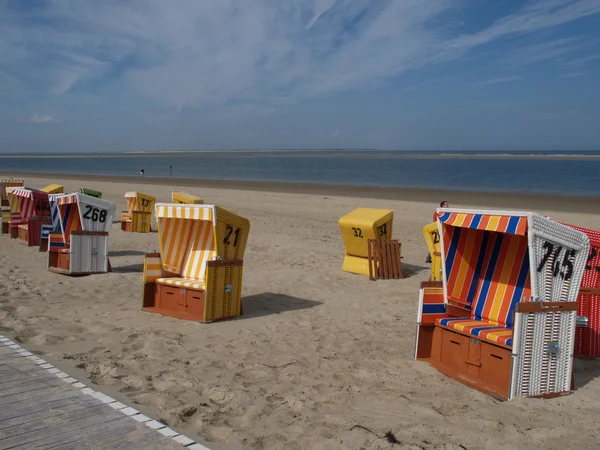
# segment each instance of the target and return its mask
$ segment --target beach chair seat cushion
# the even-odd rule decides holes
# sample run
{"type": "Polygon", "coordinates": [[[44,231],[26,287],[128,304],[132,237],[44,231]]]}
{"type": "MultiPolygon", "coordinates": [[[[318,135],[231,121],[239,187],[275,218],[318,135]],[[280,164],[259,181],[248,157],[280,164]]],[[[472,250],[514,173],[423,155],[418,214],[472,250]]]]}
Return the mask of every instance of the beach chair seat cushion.
{"type": "Polygon", "coordinates": [[[170,277],[166,278],[158,278],[156,281],[157,284],[169,286],[176,286],[184,288],[192,289],[197,290],[205,290],[206,286],[205,281],[197,279],[185,278],[170,277]]]}
{"type": "Polygon", "coordinates": [[[480,340],[509,347],[512,347],[512,338],[513,330],[509,328],[493,323],[484,319],[470,318],[441,318],[436,321],[436,323],[463,334],[472,336],[480,340]]]}

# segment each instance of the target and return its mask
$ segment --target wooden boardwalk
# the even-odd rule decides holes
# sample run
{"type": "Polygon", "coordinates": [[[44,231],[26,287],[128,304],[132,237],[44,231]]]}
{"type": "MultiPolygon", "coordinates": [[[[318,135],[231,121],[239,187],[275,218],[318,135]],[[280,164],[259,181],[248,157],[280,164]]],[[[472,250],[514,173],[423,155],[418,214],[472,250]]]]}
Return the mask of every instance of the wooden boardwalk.
{"type": "Polygon", "coordinates": [[[203,446],[129,407],[99,392],[93,390],[4,337],[0,336],[0,449],[108,449],[112,450],[150,449],[209,450],[203,446]]]}

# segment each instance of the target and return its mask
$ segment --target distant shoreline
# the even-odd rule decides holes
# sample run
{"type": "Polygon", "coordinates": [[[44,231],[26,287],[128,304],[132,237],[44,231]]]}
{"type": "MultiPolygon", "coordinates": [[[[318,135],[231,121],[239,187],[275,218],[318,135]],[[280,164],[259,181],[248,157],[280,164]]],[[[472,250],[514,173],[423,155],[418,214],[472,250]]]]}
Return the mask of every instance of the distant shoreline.
{"type": "Polygon", "coordinates": [[[37,155],[33,154],[21,155],[0,155],[0,159],[12,158],[25,159],[50,159],[81,158],[85,159],[96,158],[119,158],[150,157],[163,158],[187,156],[192,156],[202,158],[227,157],[299,157],[316,157],[388,159],[479,159],[562,160],[591,160],[595,161],[600,159],[600,152],[593,154],[580,153],[572,154],[560,153],[552,154],[548,153],[538,154],[534,152],[530,153],[503,153],[499,152],[483,153],[447,153],[443,152],[437,153],[404,153],[389,151],[334,150],[299,150],[295,151],[285,150],[255,150],[243,151],[233,150],[231,151],[177,151],[86,154],[37,155]]]}
{"type": "Polygon", "coordinates": [[[435,189],[425,189],[343,185],[254,181],[216,180],[188,178],[166,177],[117,176],[90,174],[65,174],[42,172],[14,172],[8,173],[0,172],[0,176],[26,178],[37,179],[49,179],[56,183],[62,180],[80,180],[84,183],[92,181],[135,184],[140,185],[160,185],[172,187],[191,187],[213,189],[242,190],[246,191],[347,197],[431,203],[435,204],[447,199],[451,204],[479,206],[485,205],[486,208],[501,209],[536,210],[535,205],[551,205],[552,209],[567,212],[586,212],[591,213],[598,210],[599,197],[547,195],[505,192],[483,192],[435,189]]]}

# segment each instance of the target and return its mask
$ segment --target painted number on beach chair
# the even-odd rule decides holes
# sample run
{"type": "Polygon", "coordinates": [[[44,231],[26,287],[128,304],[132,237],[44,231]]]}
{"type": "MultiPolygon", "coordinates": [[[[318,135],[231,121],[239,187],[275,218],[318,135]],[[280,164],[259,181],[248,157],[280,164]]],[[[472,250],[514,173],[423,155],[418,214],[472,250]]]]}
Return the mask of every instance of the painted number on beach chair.
{"type": "Polygon", "coordinates": [[[239,228],[235,228],[231,225],[227,224],[225,225],[226,235],[223,241],[224,245],[230,245],[230,238],[233,233],[235,237],[234,236],[233,246],[236,247],[238,243],[239,236],[241,229],[239,228]]]}
{"type": "Polygon", "coordinates": [[[433,240],[433,244],[437,244],[440,242],[439,233],[437,230],[434,231],[429,234],[431,235],[433,240]]]}
{"type": "Polygon", "coordinates": [[[364,238],[363,234],[362,236],[362,232],[361,228],[357,228],[353,227],[352,229],[354,233],[354,236],[358,238],[364,238]]]}
{"type": "Polygon", "coordinates": [[[35,209],[37,212],[42,211],[46,211],[50,209],[49,207],[49,203],[45,201],[42,201],[38,200],[36,204],[35,209]]]}
{"type": "Polygon", "coordinates": [[[88,219],[94,222],[98,222],[103,223],[106,221],[107,211],[102,209],[95,208],[89,205],[85,205],[86,211],[83,216],[84,219],[88,219]]]}
{"type": "Polygon", "coordinates": [[[141,198],[140,200],[142,208],[143,207],[148,207],[150,203],[151,202],[147,199],[141,198]]]}
{"type": "Polygon", "coordinates": [[[386,235],[387,233],[387,223],[384,223],[384,224],[378,227],[379,236],[382,237],[386,235]]]}
{"type": "Polygon", "coordinates": [[[588,256],[587,263],[584,270],[588,271],[595,270],[596,272],[600,272],[600,266],[598,265],[592,266],[592,262],[596,257],[598,254],[598,250],[594,247],[590,247],[590,252],[588,256]]]}
{"type": "Polygon", "coordinates": [[[556,278],[559,274],[566,282],[572,277],[574,268],[573,263],[576,251],[572,249],[566,251],[561,264],[560,256],[564,247],[559,246],[555,249],[553,244],[547,241],[545,241],[543,245],[545,252],[537,268],[537,272],[542,272],[547,263],[551,260],[552,276],[556,278]],[[561,266],[565,270],[560,270],[561,266]]]}

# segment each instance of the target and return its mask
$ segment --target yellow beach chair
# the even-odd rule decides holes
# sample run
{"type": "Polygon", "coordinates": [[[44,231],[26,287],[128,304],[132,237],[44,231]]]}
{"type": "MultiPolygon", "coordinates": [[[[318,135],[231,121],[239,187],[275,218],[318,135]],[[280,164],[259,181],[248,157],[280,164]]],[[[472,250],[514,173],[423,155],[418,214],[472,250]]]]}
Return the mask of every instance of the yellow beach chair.
{"type": "Polygon", "coordinates": [[[177,192],[173,191],[172,194],[172,202],[176,204],[204,204],[204,200],[201,198],[188,193],[182,192],[177,192]]]}
{"type": "Polygon", "coordinates": [[[0,179],[1,199],[1,206],[9,207],[8,192],[8,188],[15,187],[24,187],[24,180],[20,179],[0,179]]]}
{"type": "Polygon", "coordinates": [[[127,211],[123,211],[121,215],[121,230],[128,232],[133,232],[146,233],[151,231],[151,213],[154,207],[156,200],[154,197],[135,191],[125,193],[125,197],[127,201],[127,211]]]}
{"type": "Polygon", "coordinates": [[[345,247],[345,255],[342,270],[353,273],[365,275],[369,275],[368,248],[368,243],[369,239],[391,239],[392,233],[393,215],[393,211],[380,209],[366,208],[358,208],[339,219],[339,225],[342,235],[345,247]]]}
{"type": "Polygon", "coordinates": [[[145,257],[143,279],[144,285],[142,306],[143,310],[183,319],[207,322],[235,317],[242,314],[241,292],[242,284],[243,257],[251,224],[248,220],[217,206],[211,205],[160,204],[156,205],[155,212],[158,223],[158,236],[160,253],[148,253],[145,257]]]}
{"type": "Polygon", "coordinates": [[[430,281],[442,281],[441,251],[440,250],[440,238],[437,221],[425,226],[423,230],[424,237],[428,248],[429,253],[431,256],[431,270],[430,281]]]}
{"type": "Polygon", "coordinates": [[[51,184],[47,186],[44,186],[46,187],[40,189],[40,190],[49,194],[63,194],[64,192],[64,187],[63,185],[55,184],[51,184]]]}

